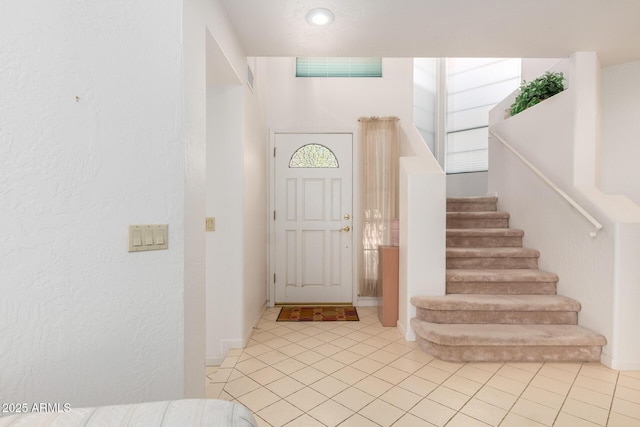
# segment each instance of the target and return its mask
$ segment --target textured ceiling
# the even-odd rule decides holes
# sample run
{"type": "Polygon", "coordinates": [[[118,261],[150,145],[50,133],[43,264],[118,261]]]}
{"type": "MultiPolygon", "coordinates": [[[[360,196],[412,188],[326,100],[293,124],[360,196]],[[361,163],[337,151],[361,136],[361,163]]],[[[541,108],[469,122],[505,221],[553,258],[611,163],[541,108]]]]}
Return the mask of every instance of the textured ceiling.
{"type": "Polygon", "coordinates": [[[359,56],[416,57],[563,57],[577,51],[597,51],[604,66],[640,59],[640,0],[222,0],[233,24],[249,56],[359,56]],[[306,12],[315,7],[330,8],[337,15],[334,23],[327,27],[313,27],[305,21],[306,12]]]}

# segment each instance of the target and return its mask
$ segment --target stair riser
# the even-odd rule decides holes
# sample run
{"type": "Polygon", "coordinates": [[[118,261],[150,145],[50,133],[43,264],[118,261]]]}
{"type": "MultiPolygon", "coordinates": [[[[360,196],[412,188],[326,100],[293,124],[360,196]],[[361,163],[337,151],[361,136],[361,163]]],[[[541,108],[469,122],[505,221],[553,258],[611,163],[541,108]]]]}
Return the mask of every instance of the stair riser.
{"type": "Polygon", "coordinates": [[[509,222],[508,218],[447,218],[446,223],[446,227],[452,229],[459,229],[482,228],[508,228],[508,224],[509,222]]]}
{"type": "Polygon", "coordinates": [[[447,257],[446,262],[446,268],[449,269],[538,269],[538,258],[526,257],[501,257],[497,258],[483,257],[464,257],[457,258],[447,257]]]}
{"type": "Polygon", "coordinates": [[[416,317],[427,322],[445,324],[555,324],[569,324],[573,325],[577,324],[577,312],[572,312],[527,311],[491,311],[469,310],[452,310],[448,311],[430,310],[421,308],[417,308],[416,317]]]}
{"type": "Polygon", "coordinates": [[[417,341],[422,350],[434,357],[443,360],[453,362],[600,362],[601,346],[595,346],[444,346],[430,342],[418,336],[417,341]]]}
{"type": "Polygon", "coordinates": [[[473,248],[482,247],[522,247],[522,237],[489,237],[467,236],[457,236],[455,237],[446,237],[446,243],[447,247],[475,247],[473,248]]]}
{"type": "Polygon", "coordinates": [[[479,282],[446,282],[446,294],[488,294],[497,295],[501,294],[512,295],[556,295],[556,283],[501,283],[479,282]]]}
{"type": "Polygon", "coordinates": [[[497,204],[490,202],[464,203],[466,202],[447,202],[446,207],[447,212],[490,212],[497,211],[497,204]]]}

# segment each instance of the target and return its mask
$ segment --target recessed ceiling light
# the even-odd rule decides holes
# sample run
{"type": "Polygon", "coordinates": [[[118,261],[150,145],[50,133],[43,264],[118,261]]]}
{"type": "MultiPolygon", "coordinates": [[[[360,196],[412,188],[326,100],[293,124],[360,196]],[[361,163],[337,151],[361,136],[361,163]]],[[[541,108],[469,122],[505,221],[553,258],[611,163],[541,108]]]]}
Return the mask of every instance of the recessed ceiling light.
{"type": "Polygon", "coordinates": [[[310,24],[319,26],[326,25],[330,24],[334,19],[335,15],[331,10],[323,8],[317,8],[309,11],[306,16],[306,19],[310,24]]]}

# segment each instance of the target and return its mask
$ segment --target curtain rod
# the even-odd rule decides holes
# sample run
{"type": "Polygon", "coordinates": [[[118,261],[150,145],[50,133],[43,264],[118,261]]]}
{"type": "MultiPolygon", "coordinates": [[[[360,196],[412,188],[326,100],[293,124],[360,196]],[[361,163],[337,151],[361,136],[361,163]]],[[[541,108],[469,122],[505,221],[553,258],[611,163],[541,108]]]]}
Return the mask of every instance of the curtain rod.
{"type": "Polygon", "coordinates": [[[360,122],[365,121],[397,121],[401,120],[397,117],[390,116],[388,117],[361,117],[357,120],[360,122]]]}

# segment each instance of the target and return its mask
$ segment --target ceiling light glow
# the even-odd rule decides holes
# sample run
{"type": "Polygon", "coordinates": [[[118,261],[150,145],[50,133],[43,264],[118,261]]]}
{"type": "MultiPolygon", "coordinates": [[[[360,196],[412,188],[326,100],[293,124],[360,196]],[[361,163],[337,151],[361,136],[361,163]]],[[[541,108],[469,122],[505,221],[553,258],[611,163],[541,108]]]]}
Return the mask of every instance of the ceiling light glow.
{"type": "Polygon", "coordinates": [[[335,16],[331,10],[323,8],[317,8],[311,10],[307,13],[306,18],[307,22],[313,25],[320,26],[329,24],[333,21],[335,16]]]}

